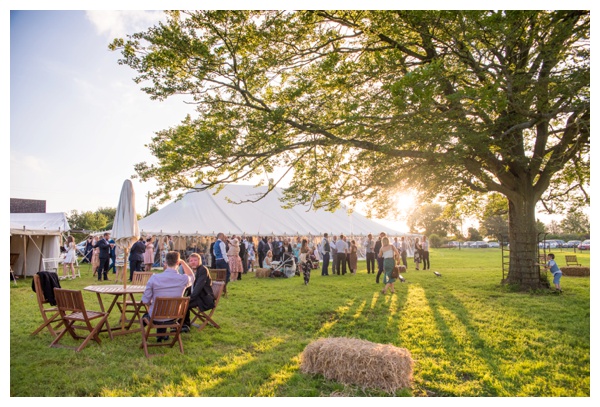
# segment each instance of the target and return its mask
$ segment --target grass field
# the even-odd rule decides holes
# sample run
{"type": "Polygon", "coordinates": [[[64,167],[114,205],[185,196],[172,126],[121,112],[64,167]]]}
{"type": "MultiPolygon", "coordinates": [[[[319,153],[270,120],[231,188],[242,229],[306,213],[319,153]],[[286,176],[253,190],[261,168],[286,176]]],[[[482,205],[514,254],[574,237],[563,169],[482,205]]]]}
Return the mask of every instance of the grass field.
{"type": "MultiPolygon", "coordinates": [[[[443,274],[439,279],[430,271],[409,270],[405,275],[407,283],[396,283],[396,295],[382,295],[373,275],[367,275],[364,261],[360,262],[357,275],[323,277],[315,270],[307,287],[299,276],[288,279],[257,279],[250,273],[228,286],[228,296],[223,298],[214,316],[222,328],[218,330],[211,327],[184,335],[185,356],[175,348],[167,350],[168,356],[146,359],[140,349],[140,333],[110,338],[102,333],[102,345],[91,342],[80,354],[67,349],[49,348],[51,337],[47,331],[29,336],[41,321],[30,278],[10,285],[10,396],[276,396],[280,397],[387,396],[383,392],[342,385],[319,376],[304,375],[299,370],[301,353],[307,344],[321,337],[352,337],[407,348],[415,361],[413,387],[394,394],[401,396],[590,396],[590,277],[562,277],[563,294],[546,292],[524,293],[514,292],[500,285],[502,274],[500,249],[433,249],[431,253],[432,269],[443,274]]],[[[95,283],[88,265],[83,265],[82,279],[61,282],[62,288],[79,289],[95,283]]],[[[87,308],[98,309],[95,294],[83,291],[87,308]]],[[[589,265],[589,252],[577,255],[583,264],[589,265]]],[[[556,251],[559,266],[564,264],[564,252],[556,251]]],[[[111,323],[117,325],[118,315],[111,315],[111,323]]],[[[66,344],[75,343],[68,337],[66,344]]]]}

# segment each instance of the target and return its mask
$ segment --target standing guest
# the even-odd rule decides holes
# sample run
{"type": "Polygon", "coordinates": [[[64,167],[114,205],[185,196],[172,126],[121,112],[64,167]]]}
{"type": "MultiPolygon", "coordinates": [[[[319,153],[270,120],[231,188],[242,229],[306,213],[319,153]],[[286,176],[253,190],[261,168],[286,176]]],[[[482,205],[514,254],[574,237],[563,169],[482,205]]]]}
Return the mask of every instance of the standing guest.
{"type": "Polygon", "coordinates": [[[250,269],[253,273],[254,271],[256,257],[256,253],[254,245],[254,240],[255,239],[251,238],[248,242],[247,253],[248,251],[248,269],[250,269]]]}
{"type": "Polygon", "coordinates": [[[332,238],[331,250],[332,268],[332,275],[335,275],[336,273],[337,268],[338,264],[337,251],[337,245],[336,247],[337,241],[337,237],[335,234],[332,238]]]}
{"type": "Polygon", "coordinates": [[[143,237],[140,237],[138,241],[133,244],[130,250],[129,258],[128,259],[130,263],[130,269],[129,282],[131,282],[133,277],[133,273],[136,271],[141,271],[142,264],[144,263],[144,256],[146,249],[146,245],[143,237]]]}
{"type": "Polygon", "coordinates": [[[378,270],[376,277],[376,282],[378,285],[380,277],[384,270],[383,264],[384,262],[383,258],[382,258],[378,255],[382,246],[382,238],[385,237],[385,233],[381,232],[374,246],[374,250],[377,254],[377,258],[378,270]]]}
{"type": "Polygon", "coordinates": [[[110,247],[110,258],[111,262],[108,270],[112,269],[114,275],[115,273],[116,275],[116,245],[114,239],[110,239],[109,241],[110,247]]]}
{"type": "Polygon", "coordinates": [[[160,261],[161,265],[160,265],[164,270],[166,259],[166,255],[169,251],[168,236],[163,236],[163,237],[160,244],[160,256],[161,260],[160,261]]]}
{"type": "Polygon", "coordinates": [[[329,275],[328,272],[331,248],[330,244],[328,240],[328,233],[324,233],[324,236],[321,242],[321,248],[323,264],[322,265],[322,276],[326,276],[329,275]]]}
{"type": "Polygon", "coordinates": [[[94,248],[93,247],[93,238],[92,236],[88,236],[86,241],[84,257],[84,262],[91,263],[92,261],[92,256],[94,248]]]}
{"type": "Polygon", "coordinates": [[[275,237],[272,243],[271,249],[273,254],[273,260],[276,261],[281,261],[282,257],[282,253],[283,241],[282,243],[280,239],[281,238],[275,237]]]}
{"type": "Polygon", "coordinates": [[[407,243],[404,236],[401,237],[400,246],[400,255],[401,253],[402,262],[405,268],[409,267],[408,266],[407,261],[407,243]]]}
{"type": "Polygon", "coordinates": [[[245,275],[248,271],[248,245],[249,245],[245,236],[243,236],[240,245],[240,257],[242,261],[243,272],[245,275]]]}
{"type": "Polygon", "coordinates": [[[313,259],[315,263],[315,267],[318,267],[319,262],[321,261],[321,257],[320,253],[319,246],[318,244],[315,244],[313,250],[313,259]]]}
{"type": "Polygon", "coordinates": [[[227,248],[225,242],[226,238],[223,232],[219,232],[213,248],[215,260],[215,269],[226,269],[226,285],[230,280],[230,273],[229,261],[227,253],[227,248]]]}
{"type": "Polygon", "coordinates": [[[92,239],[92,250],[91,263],[93,271],[93,275],[94,277],[97,273],[100,265],[99,254],[99,250],[100,249],[95,246],[98,240],[95,236],[92,239]]]}
{"type": "MultiPolygon", "coordinates": [[[[165,254],[165,263],[166,267],[163,272],[152,275],[148,281],[141,300],[148,308],[148,313],[144,314],[142,320],[148,320],[152,314],[154,305],[158,297],[182,297],[186,288],[192,286],[195,280],[195,276],[190,267],[185,261],[181,260],[178,252],[172,251],[165,254]],[[185,273],[182,276],[177,269],[180,265],[185,273]]],[[[168,336],[160,336],[156,339],[160,342],[168,340],[168,336]]],[[[162,333],[166,333],[166,329],[160,327],[157,332],[162,333]]]]}
{"type": "Polygon", "coordinates": [[[168,240],[168,251],[174,251],[174,242],[171,236],[167,236],[168,240]]]}
{"type": "Polygon", "coordinates": [[[260,268],[264,268],[263,267],[264,260],[268,251],[270,250],[267,241],[267,237],[265,236],[259,241],[258,248],[258,259],[260,268]]]}
{"type": "Polygon", "coordinates": [[[346,256],[348,248],[347,244],[344,240],[344,235],[340,235],[340,238],[336,242],[337,261],[336,274],[340,276],[340,270],[342,271],[342,275],[345,275],[347,270],[346,267],[346,256]]]}
{"type": "Polygon", "coordinates": [[[296,241],[294,245],[292,245],[292,252],[297,261],[299,260],[300,252],[300,251],[302,247],[302,240],[298,235],[296,238],[296,241]]]}
{"type": "Polygon", "coordinates": [[[288,253],[293,255],[294,250],[290,241],[291,240],[287,238],[285,239],[284,240],[284,253],[288,253]]]}
{"type": "Polygon", "coordinates": [[[68,235],[67,239],[66,244],[67,253],[65,258],[63,261],[63,279],[67,277],[67,269],[68,267],[71,271],[72,276],[69,277],[69,279],[75,279],[76,275],[74,265],[76,261],[77,256],[76,251],[76,245],[73,236],[68,235]]]}
{"type": "Polygon", "coordinates": [[[215,300],[212,288],[212,281],[209,270],[202,264],[201,256],[193,252],[188,259],[189,265],[195,277],[195,281],[191,289],[190,300],[182,328],[182,332],[189,332],[191,323],[190,318],[190,313],[192,308],[197,307],[202,311],[206,311],[214,308],[214,304],[215,300]]]}
{"type": "Polygon", "coordinates": [[[237,238],[235,236],[229,240],[229,248],[227,252],[227,255],[231,277],[232,281],[237,281],[243,272],[243,268],[241,259],[239,255],[240,251],[240,245],[237,238]]]}
{"type": "Polygon", "coordinates": [[[117,269],[117,272],[115,278],[115,283],[119,282],[123,283],[125,279],[124,273],[125,265],[125,255],[124,251],[121,247],[117,245],[115,248],[116,255],[116,259],[115,261],[117,269]]]}
{"type": "Polygon", "coordinates": [[[351,240],[349,249],[348,260],[350,272],[355,275],[357,271],[358,253],[357,255],[358,249],[355,240],[351,240]]]}
{"type": "Polygon", "coordinates": [[[423,240],[421,245],[422,249],[423,270],[427,270],[430,269],[429,252],[429,242],[426,236],[423,236],[423,240]]]}
{"type": "Polygon", "coordinates": [[[421,245],[419,242],[419,238],[415,238],[414,247],[414,261],[416,269],[417,270],[419,270],[420,262],[421,264],[422,249],[421,245]]]}
{"type": "Polygon", "coordinates": [[[382,291],[384,295],[389,288],[391,293],[395,293],[394,284],[396,279],[391,277],[396,261],[399,261],[400,255],[396,248],[389,242],[389,238],[386,236],[382,238],[382,246],[378,253],[378,257],[383,258],[384,268],[384,275],[383,279],[384,287],[382,291]]]}
{"type": "Polygon", "coordinates": [[[399,252],[400,248],[400,242],[398,241],[398,237],[394,237],[393,240],[392,246],[393,245],[399,252]]]}
{"type": "Polygon", "coordinates": [[[216,239],[213,238],[213,239],[209,246],[210,264],[210,268],[214,269],[218,268],[216,266],[216,259],[214,253],[214,246],[216,242],[216,239]]]}
{"type": "Polygon", "coordinates": [[[560,280],[562,276],[562,272],[558,266],[555,261],[555,256],[553,253],[549,253],[548,256],[549,260],[547,263],[546,267],[549,268],[549,269],[553,276],[553,282],[557,291],[562,292],[560,282],[560,280]]]}
{"type": "Polygon", "coordinates": [[[154,245],[152,236],[149,236],[146,240],[145,246],[146,248],[144,254],[144,269],[147,273],[148,272],[152,271],[152,267],[154,262],[154,245]]]}
{"type": "Polygon", "coordinates": [[[374,251],[375,242],[373,238],[371,233],[369,233],[363,244],[365,248],[366,252],[366,258],[367,268],[368,274],[375,273],[375,249],[374,251]]]}
{"type": "Polygon", "coordinates": [[[99,260],[99,264],[97,272],[98,276],[98,281],[102,280],[102,276],[104,277],[104,281],[108,281],[108,277],[107,275],[109,267],[110,257],[110,245],[109,243],[110,233],[106,232],[103,236],[103,238],[98,240],[94,247],[97,247],[99,250],[98,256],[99,260]]]}
{"type": "Polygon", "coordinates": [[[307,239],[302,239],[300,248],[299,253],[298,260],[301,271],[302,269],[304,280],[304,284],[307,285],[310,279],[310,273],[312,266],[309,256],[310,252],[307,239]]]}
{"type": "Polygon", "coordinates": [[[348,240],[348,237],[344,235],[343,237],[342,235],[342,239],[346,244],[346,260],[345,258],[347,270],[350,270],[349,258],[349,254],[350,244],[348,240]]]}

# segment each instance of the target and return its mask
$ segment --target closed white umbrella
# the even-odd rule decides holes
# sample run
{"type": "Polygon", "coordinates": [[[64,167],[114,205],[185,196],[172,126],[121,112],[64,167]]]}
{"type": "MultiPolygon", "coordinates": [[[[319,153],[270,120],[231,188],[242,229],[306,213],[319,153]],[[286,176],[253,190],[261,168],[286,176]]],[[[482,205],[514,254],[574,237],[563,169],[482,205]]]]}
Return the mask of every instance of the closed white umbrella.
{"type": "MultiPolygon", "coordinates": [[[[123,282],[123,287],[126,288],[127,280],[127,263],[129,250],[133,244],[139,239],[139,230],[135,205],[135,195],[131,180],[126,180],[123,184],[113,224],[112,235],[116,245],[122,249],[124,253],[123,282]]],[[[126,295],[124,295],[123,302],[123,310],[125,309],[126,295]]],[[[125,313],[123,311],[122,320],[122,324],[124,327],[124,317],[125,313]]]]}
{"type": "Polygon", "coordinates": [[[118,205],[116,209],[116,212],[112,230],[112,235],[116,245],[120,247],[125,253],[123,285],[126,286],[127,264],[128,252],[132,245],[138,240],[140,235],[135,207],[135,194],[131,180],[125,180],[122,187],[118,205]]]}

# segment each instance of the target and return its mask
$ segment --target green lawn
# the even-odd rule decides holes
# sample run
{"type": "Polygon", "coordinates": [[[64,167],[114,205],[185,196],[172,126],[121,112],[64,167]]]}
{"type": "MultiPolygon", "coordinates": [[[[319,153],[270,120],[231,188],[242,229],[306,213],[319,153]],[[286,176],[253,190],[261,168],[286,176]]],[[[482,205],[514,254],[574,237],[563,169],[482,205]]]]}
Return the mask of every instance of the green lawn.
{"type": "MultiPolygon", "coordinates": [[[[65,349],[49,348],[51,337],[47,331],[30,336],[41,320],[29,278],[10,285],[11,320],[10,333],[10,396],[234,396],[325,397],[333,395],[356,396],[386,396],[381,392],[361,389],[326,380],[321,376],[306,376],[299,371],[300,355],[307,344],[321,337],[353,337],[407,348],[415,361],[413,388],[395,395],[425,396],[590,396],[590,279],[580,277],[562,277],[563,293],[518,293],[501,286],[501,258],[499,249],[438,249],[431,252],[432,269],[443,274],[439,279],[430,271],[416,271],[411,267],[405,275],[407,283],[396,283],[397,294],[382,296],[373,275],[366,275],[365,262],[360,262],[358,275],[321,277],[320,272],[313,272],[310,285],[305,287],[300,276],[289,279],[257,279],[251,274],[244,275],[242,281],[231,283],[214,316],[223,328],[219,330],[210,327],[184,335],[185,356],[177,348],[167,349],[168,355],[147,360],[139,348],[140,334],[116,337],[112,341],[103,333],[101,347],[92,342],[80,353],[65,349]]],[[[95,282],[88,267],[83,265],[81,280],[61,282],[63,288],[80,289],[95,282]]],[[[95,294],[83,291],[88,308],[98,309],[95,294]]],[[[589,265],[589,253],[576,253],[583,264],[589,265]]],[[[564,264],[564,252],[556,252],[559,266],[564,264]]],[[[111,315],[112,324],[117,324],[117,315],[111,315]]]]}

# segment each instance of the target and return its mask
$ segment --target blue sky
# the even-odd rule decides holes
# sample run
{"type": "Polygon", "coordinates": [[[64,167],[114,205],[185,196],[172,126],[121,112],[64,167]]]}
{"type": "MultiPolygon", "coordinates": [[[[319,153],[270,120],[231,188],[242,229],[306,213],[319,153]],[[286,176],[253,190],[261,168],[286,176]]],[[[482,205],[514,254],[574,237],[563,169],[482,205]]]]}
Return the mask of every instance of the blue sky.
{"type": "MultiPolygon", "coordinates": [[[[134,73],[129,67],[118,65],[119,53],[107,50],[113,38],[145,28],[162,18],[161,12],[25,11],[11,11],[10,16],[10,197],[47,200],[47,212],[68,212],[73,209],[81,211],[107,206],[116,207],[123,181],[134,173],[133,164],[153,158],[144,146],[156,131],[175,125],[193,108],[176,99],[164,102],[151,101],[133,81],[134,73]]],[[[154,185],[133,180],[138,211],[145,214],[147,193],[154,185]]]]}

